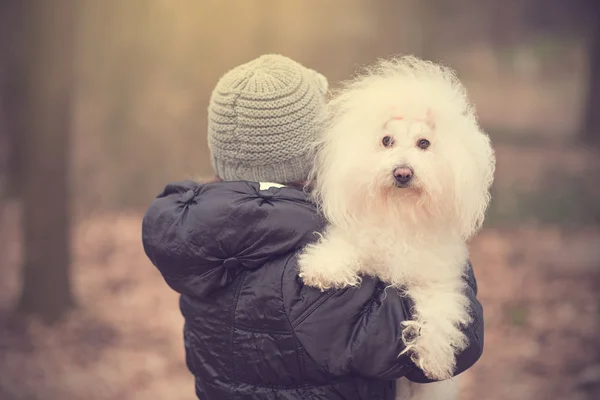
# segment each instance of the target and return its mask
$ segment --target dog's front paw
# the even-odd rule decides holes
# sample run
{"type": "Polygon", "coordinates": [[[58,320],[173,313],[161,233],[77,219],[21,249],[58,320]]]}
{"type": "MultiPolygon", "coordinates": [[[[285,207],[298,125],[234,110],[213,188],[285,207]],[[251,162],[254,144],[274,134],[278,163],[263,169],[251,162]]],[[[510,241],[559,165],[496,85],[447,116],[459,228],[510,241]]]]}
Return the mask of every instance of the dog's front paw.
{"type": "Polygon", "coordinates": [[[413,361],[424,373],[428,378],[436,380],[442,380],[451,378],[454,374],[456,363],[456,352],[465,347],[467,342],[466,336],[456,328],[451,337],[440,330],[432,329],[425,324],[415,321],[405,321],[402,337],[406,349],[400,354],[408,353],[413,361]],[[464,347],[461,343],[465,343],[464,347]]]}
{"type": "Polygon", "coordinates": [[[308,246],[298,259],[299,267],[299,276],[306,285],[317,288],[323,291],[330,289],[339,289],[350,286],[358,286],[361,280],[356,271],[345,258],[344,254],[330,254],[326,251],[325,244],[319,243],[319,244],[308,246]]]}

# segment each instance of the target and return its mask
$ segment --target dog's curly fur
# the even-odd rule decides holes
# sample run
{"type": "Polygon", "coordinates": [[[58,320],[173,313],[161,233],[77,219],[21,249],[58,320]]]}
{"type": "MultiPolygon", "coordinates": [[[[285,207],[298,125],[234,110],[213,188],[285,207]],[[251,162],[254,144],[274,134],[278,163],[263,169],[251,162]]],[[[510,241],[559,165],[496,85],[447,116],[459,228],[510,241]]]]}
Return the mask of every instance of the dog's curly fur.
{"type": "Polygon", "coordinates": [[[452,377],[455,366],[455,354],[469,345],[460,327],[471,321],[467,299],[463,292],[463,275],[468,256],[467,242],[481,227],[489,200],[495,165],[495,157],[489,138],[480,128],[464,87],[451,69],[413,56],[404,56],[381,61],[345,85],[329,103],[324,134],[315,144],[315,165],[311,175],[314,197],[330,224],[318,242],[305,248],[299,259],[300,275],[305,283],[323,290],[360,285],[360,274],[375,276],[404,291],[414,302],[413,319],[405,323],[402,339],[407,353],[428,377],[441,381],[452,377]],[[393,172],[400,167],[413,170],[413,179],[406,185],[398,185],[393,172]]]}

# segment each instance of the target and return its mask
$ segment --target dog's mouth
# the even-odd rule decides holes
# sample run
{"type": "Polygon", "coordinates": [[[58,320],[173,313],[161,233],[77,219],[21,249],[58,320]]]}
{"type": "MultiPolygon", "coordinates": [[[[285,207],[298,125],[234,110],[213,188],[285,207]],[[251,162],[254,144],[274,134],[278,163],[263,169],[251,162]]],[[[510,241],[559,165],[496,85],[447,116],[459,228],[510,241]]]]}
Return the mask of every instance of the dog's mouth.
{"type": "Polygon", "coordinates": [[[411,183],[400,183],[396,181],[394,181],[394,186],[397,188],[409,188],[413,187],[413,184],[411,183]]]}

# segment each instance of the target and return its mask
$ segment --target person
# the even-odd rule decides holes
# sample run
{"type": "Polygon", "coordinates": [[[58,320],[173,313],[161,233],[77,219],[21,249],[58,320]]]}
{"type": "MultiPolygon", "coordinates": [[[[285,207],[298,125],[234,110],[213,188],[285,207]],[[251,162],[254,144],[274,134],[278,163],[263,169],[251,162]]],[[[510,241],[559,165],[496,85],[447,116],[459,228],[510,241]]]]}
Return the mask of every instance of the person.
{"type": "MultiPolygon", "coordinates": [[[[302,187],[311,168],[310,144],[319,133],[320,121],[326,106],[327,80],[320,74],[282,55],[264,55],[231,70],[220,79],[211,96],[209,108],[208,139],[212,165],[219,179],[209,183],[183,181],[168,184],[149,207],[143,219],[142,238],[145,252],[170,287],[180,294],[180,308],[184,318],[184,342],[187,366],[195,377],[196,396],[202,400],[235,399],[307,399],[386,400],[394,398],[396,379],[404,377],[414,382],[430,382],[403,351],[401,336],[402,322],[411,318],[410,300],[377,279],[365,276],[360,286],[323,292],[304,285],[298,275],[296,255],[306,245],[316,240],[316,232],[322,231],[326,223],[302,187]]],[[[477,298],[477,284],[470,264],[466,288],[474,321],[464,329],[470,345],[457,356],[456,376],[469,368],[481,357],[483,349],[483,309],[477,298]]]]}

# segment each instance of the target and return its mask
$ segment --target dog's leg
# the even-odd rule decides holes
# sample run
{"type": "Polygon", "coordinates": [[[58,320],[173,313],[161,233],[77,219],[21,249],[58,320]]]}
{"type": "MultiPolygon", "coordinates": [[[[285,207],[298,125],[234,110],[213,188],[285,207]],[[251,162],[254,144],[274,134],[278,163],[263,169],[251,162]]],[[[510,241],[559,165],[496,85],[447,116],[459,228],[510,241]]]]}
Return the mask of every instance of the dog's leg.
{"type": "Polygon", "coordinates": [[[468,346],[468,341],[460,327],[469,323],[471,318],[468,311],[468,299],[462,292],[459,277],[456,283],[450,282],[424,285],[408,288],[408,295],[414,300],[414,320],[404,322],[403,339],[406,346],[405,352],[409,354],[418,367],[431,379],[443,380],[452,377],[456,363],[455,354],[468,346]]]}
{"type": "Polygon", "coordinates": [[[359,285],[361,280],[358,274],[362,259],[357,246],[352,245],[339,231],[333,229],[327,231],[317,243],[307,246],[300,255],[298,260],[299,266],[299,275],[306,285],[312,286],[320,289],[323,291],[332,288],[341,288],[359,285]]]}
{"type": "Polygon", "coordinates": [[[458,400],[458,377],[454,377],[454,378],[432,383],[422,384],[412,382],[405,378],[399,379],[396,383],[396,400],[458,400]]]}

